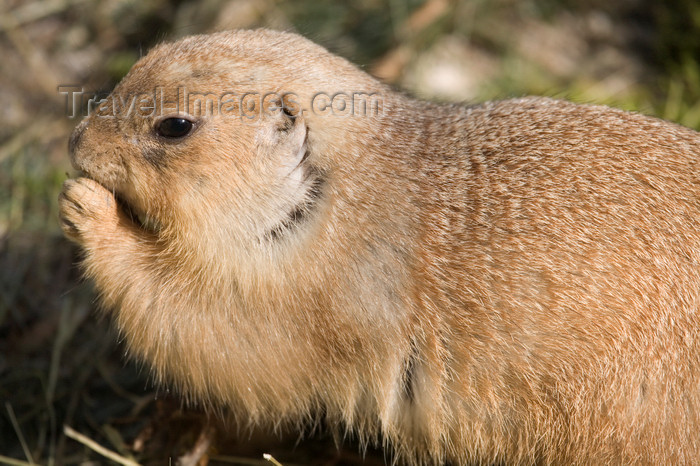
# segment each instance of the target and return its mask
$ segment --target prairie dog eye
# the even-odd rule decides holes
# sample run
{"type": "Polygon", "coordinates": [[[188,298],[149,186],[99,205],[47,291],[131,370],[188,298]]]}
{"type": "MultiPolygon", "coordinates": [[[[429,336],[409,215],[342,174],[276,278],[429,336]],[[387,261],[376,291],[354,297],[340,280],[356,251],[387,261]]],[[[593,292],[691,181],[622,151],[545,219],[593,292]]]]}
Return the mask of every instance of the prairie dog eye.
{"type": "Polygon", "coordinates": [[[194,125],[190,120],[182,117],[170,117],[162,120],[156,123],[155,130],[161,136],[168,138],[178,138],[183,137],[190,133],[194,125]]]}

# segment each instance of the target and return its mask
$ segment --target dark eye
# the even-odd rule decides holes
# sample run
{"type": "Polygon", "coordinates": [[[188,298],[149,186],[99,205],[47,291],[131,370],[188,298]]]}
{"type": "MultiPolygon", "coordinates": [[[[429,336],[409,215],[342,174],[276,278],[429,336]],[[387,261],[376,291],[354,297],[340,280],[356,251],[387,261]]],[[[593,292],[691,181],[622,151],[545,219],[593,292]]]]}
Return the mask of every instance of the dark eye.
{"type": "Polygon", "coordinates": [[[167,118],[159,122],[155,128],[158,134],[167,138],[178,138],[186,135],[193,129],[193,123],[185,118],[177,117],[170,118],[167,118]]]}

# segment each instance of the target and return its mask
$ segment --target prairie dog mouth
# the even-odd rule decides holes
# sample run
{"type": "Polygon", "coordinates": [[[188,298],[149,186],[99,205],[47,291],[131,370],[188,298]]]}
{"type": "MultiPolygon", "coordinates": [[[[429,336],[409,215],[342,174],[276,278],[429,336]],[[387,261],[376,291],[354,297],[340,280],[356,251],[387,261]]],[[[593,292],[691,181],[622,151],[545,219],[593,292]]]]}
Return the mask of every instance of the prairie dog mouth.
{"type": "Polygon", "coordinates": [[[157,233],[161,227],[158,221],[144,212],[136,208],[134,205],[127,201],[123,194],[111,187],[106,185],[89,174],[83,171],[78,171],[75,177],[82,177],[90,179],[98,183],[112,193],[120,210],[138,227],[147,232],[153,233],[157,233]]]}
{"type": "Polygon", "coordinates": [[[133,223],[144,231],[155,234],[161,229],[160,223],[152,217],[145,213],[138,210],[118,193],[113,191],[114,196],[118,206],[133,223]]]}

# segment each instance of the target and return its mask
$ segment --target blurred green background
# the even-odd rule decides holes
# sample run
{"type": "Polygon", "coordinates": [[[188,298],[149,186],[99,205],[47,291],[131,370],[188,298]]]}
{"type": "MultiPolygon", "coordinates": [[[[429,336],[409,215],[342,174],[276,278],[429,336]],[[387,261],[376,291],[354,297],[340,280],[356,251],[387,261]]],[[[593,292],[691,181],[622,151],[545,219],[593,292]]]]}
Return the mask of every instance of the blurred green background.
{"type": "MultiPolygon", "coordinates": [[[[108,91],[154,43],[191,34],[236,28],[267,27],[299,32],[406,92],[422,98],[465,103],[530,94],[548,95],[583,102],[601,103],[650,114],[700,129],[700,3],[694,0],[653,1],[649,0],[362,0],[351,2],[335,0],[141,0],[58,0],[24,1],[2,0],[0,8],[0,178],[0,464],[108,464],[93,448],[64,435],[63,426],[68,424],[86,438],[141,464],[184,464],[207,418],[201,412],[181,406],[175,397],[153,386],[146,371],[127,361],[107,319],[99,318],[90,284],[82,283],[75,265],[80,255],[60,234],[57,219],[57,197],[61,184],[72,171],[67,157],[67,138],[78,121],[65,116],[65,97],[56,92],[59,84],[77,84],[92,91],[108,91]]],[[[286,464],[360,464],[363,460],[351,438],[340,449],[320,432],[295,445],[296,438],[226,432],[219,427],[216,444],[199,464],[262,464],[261,452],[269,452],[286,464]]],[[[384,464],[384,453],[369,449],[364,464],[384,464]]]]}

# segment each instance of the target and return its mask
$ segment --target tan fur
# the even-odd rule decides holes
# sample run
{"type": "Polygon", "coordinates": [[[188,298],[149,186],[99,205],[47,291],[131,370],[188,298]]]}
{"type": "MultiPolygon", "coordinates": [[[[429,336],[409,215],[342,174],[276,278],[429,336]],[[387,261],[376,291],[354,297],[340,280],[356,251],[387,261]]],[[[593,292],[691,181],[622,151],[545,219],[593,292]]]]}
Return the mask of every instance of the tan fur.
{"type": "Polygon", "coordinates": [[[408,463],[607,464],[697,464],[700,460],[700,134],[670,123],[603,107],[578,105],[542,98],[525,98],[470,107],[440,106],[413,100],[394,92],[340,58],[296,35],[260,30],[198,36],[159,46],[137,63],[113,93],[125,96],[162,87],[172,99],[177,85],[208,92],[285,91],[295,93],[302,108],[316,92],[375,92],[381,96],[382,113],[341,117],[306,110],[295,118],[269,111],[252,120],[205,115],[191,134],[175,142],[158,138],[151,117],[106,118],[93,115],[77,128],[71,143],[73,162],[88,178],[67,181],[60,201],[66,234],[84,247],[86,274],[93,279],[134,357],[149,363],[159,380],[210,406],[226,406],[239,418],[269,425],[287,423],[308,424],[322,416],[330,426],[355,432],[368,442],[382,439],[408,463]],[[322,179],[320,194],[297,225],[271,233],[288,219],[290,209],[311,199],[308,182],[295,168],[322,179]],[[144,229],[117,204],[114,194],[156,227],[144,229]]]}

